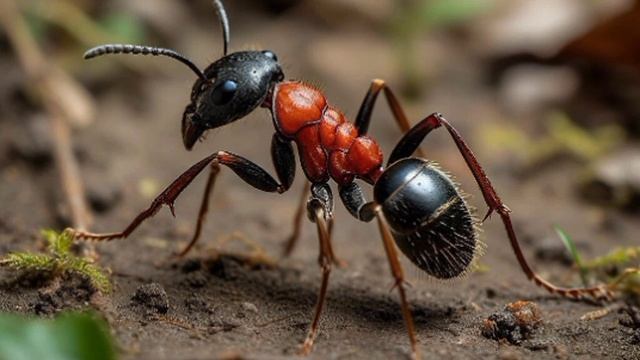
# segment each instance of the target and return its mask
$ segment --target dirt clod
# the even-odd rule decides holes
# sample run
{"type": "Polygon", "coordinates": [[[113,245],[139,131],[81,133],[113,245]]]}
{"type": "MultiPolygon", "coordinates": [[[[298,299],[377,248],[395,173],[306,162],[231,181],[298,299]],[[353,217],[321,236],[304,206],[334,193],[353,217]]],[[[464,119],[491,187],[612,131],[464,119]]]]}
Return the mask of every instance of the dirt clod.
{"type": "Polygon", "coordinates": [[[155,311],[156,313],[165,314],[168,312],[169,306],[169,300],[166,292],[160,284],[156,283],[151,283],[139,286],[132,298],[132,300],[135,304],[143,306],[149,310],[155,311]]]}
{"type": "Polygon", "coordinates": [[[30,305],[36,315],[52,315],[62,310],[77,309],[84,307],[88,304],[92,295],[95,291],[88,279],[75,275],[67,275],[52,284],[47,288],[40,289],[37,294],[37,299],[30,305]]]}
{"type": "Polygon", "coordinates": [[[627,314],[628,316],[623,318],[619,321],[621,325],[635,329],[640,329],[640,308],[630,305],[622,309],[623,313],[627,314]]]}
{"type": "Polygon", "coordinates": [[[209,261],[205,264],[211,274],[219,278],[224,280],[231,281],[237,279],[239,273],[243,272],[243,267],[244,265],[241,260],[235,257],[226,255],[222,255],[209,261]]]}
{"type": "Polygon", "coordinates": [[[640,345],[640,310],[637,306],[629,305],[622,309],[622,312],[627,315],[619,320],[620,325],[633,329],[633,332],[631,336],[630,342],[635,345],[640,345]]]}
{"type": "Polygon", "coordinates": [[[536,303],[525,301],[518,301],[506,305],[502,311],[493,314],[484,320],[482,328],[482,335],[488,338],[496,340],[500,340],[504,339],[513,344],[518,345],[524,340],[529,338],[533,332],[541,323],[541,313],[536,303]]]}

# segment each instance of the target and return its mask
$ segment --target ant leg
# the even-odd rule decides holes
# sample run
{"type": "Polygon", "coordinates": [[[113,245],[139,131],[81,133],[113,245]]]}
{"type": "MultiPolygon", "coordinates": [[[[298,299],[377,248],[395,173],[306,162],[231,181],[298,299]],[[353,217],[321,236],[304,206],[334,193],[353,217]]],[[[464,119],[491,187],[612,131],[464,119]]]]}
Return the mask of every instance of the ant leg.
{"type": "Polygon", "coordinates": [[[298,206],[294,216],[293,223],[293,229],[292,233],[287,240],[283,249],[282,255],[286,257],[290,256],[296,245],[301,233],[302,222],[306,204],[310,189],[310,185],[309,182],[305,182],[303,190],[301,194],[298,206]]]}
{"type": "MultiPolygon", "coordinates": [[[[294,224],[293,231],[287,241],[283,250],[283,256],[288,257],[295,247],[300,236],[302,224],[303,216],[306,209],[306,206],[310,189],[310,183],[306,182],[303,191],[301,195],[299,204],[294,217],[294,224]]],[[[329,250],[333,263],[339,267],[345,267],[348,265],[344,261],[336,257],[334,252],[332,243],[329,241],[329,250]]],[[[333,230],[335,221],[333,217],[330,217],[327,222],[328,233],[331,237],[333,230]]]]}
{"type": "Polygon", "coordinates": [[[433,129],[438,128],[441,124],[437,114],[431,114],[412,127],[400,140],[393,149],[389,158],[387,164],[391,164],[403,158],[410,157],[418,148],[424,139],[433,129]]]}
{"type": "Polygon", "coordinates": [[[327,223],[331,222],[332,216],[332,197],[330,187],[326,184],[314,184],[312,190],[312,195],[307,204],[308,215],[311,220],[316,223],[318,233],[320,252],[318,260],[322,273],[322,280],[312,322],[308,334],[303,343],[301,350],[301,354],[308,355],[312,349],[318,330],[321,313],[323,309],[327,291],[330,272],[334,260],[331,248],[331,236],[327,223]]]}
{"type": "MultiPolygon", "coordinates": [[[[279,180],[288,188],[292,184],[295,173],[295,160],[290,142],[283,141],[279,135],[275,134],[272,140],[272,156],[279,180]]],[[[211,171],[205,187],[205,191],[203,197],[194,234],[188,245],[176,256],[181,257],[185,256],[199,239],[206,214],[208,211],[208,207],[210,195],[215,183],[216,177],[220,170],[219,166],[215,161],[211,166],[211,171]]]]}
{"type": "Polygon", "coordinates": [[[489,207],[489,211],[484,218],[483,221],[487,219],[493,211],[497,211],[501,206],[505,206],[504,211],[508,212],[508,208],[502,203],[496,191],[475,156],[461,136],[439,113],[433,113],[414,126],[398,143],[393,150],[389,158],[388,163],[392,163],[402,158],[409,157],[431,131],[444,125],[452,137],[465,161],[470,169],[474,177],[480,188],[486,203],[489,207]]]}
{"type": "MultiPolygon", "coordinates": [[[[148,208],[140,213],[123,231],[119,232],[100,234],[82,231],[74,231],[75,238],[80,239],[103,241],[107,241],[120,238],[125,238],[133,232],[142,222],[156,214],[164,204],[170,208],[171,213],[175,216],[174,203],[177,198],[182,192],[202,171],[206,167],[210,164],[221,164],[227,166],[239,176],[243,181],[257,189],[267,192],[272,192],[283,193],[289,188],[290,183],[280,184],[265,170],[256,164],[240,156],[224,151],[220,151],[205,158],[188,169],[175,180],[160,194],[156,197],[148,208]]],[[[274,164],[278,163],[274,158],[274,164]]]]}
{"type": "MultiPolygon", "coordinates": [[[[340,268],[345,268],[347,267],[347,263],[343,260],[337,257],[333,249],[333,245],[332,242],[329,242],[329,250],[333,263],[340,268]]],[[[334,228],[335,220],[332,216],[328,220],[328,232],[330,236],[331,237],[332,237],[334,228]]]]}
{"type": "Polygon", "coordinates": [[[489,208],[483,222],[495,211],[500,215],[512,247],[521,268],[529,280],[532,280],[535,284],[544,288],[549,292],[558,294],[564,297],[575,298],[583,298],[585,294],[595,299],[611,297],[609,292],[604,286],[568,288],[559,287],[545,280],[532,270],[525,258],[516,236],[510,216],[510,209],[503,203],[471,149],[456,129],[438,113],[434,113],[415,125],[400,141],[394,149],[389,159],[390,163],[402,158],[410,156],[428,133],[442,125],[446,128],[459,150],[476,181],[489,208]]]}
{"type": "Polygon", "coordinates": [[[205,189],[199,211],[195,230],[191,240],[185,247],[185,248],[176,255],[178,257],[182,257],[186,255],[192,248],[200,237],[205,218],[208,211],[210,196],[216,181],[217,176],[220,171],[220,168],[218,162],[212,162],[210,166],[210,173],[205,186],[205,189]]]}
{"type": "Polygon", "coordinates": [[[395,282],[393,286],[398,288],[401,301],[402,313],[408,333],[411,344],[413,358],[418,358],[418,350],[414,324],[407,300],[404,286],[405,282],[402,268],[398,258],[398,255],[394,240],[386,222],[381,214],[380,207],[374,202],[367,202],[360,186],[356,182],[351,183],[340,187],[340,196],[343,203],[352,216],[364,222],[369,222],[375,217],[377,220],[383,243],[395,282]]]}
{"type": "MultiPolygon", "coordinates": [[[[391,110],[395,121],[403,134],[407,132],[411,129],[410,123],[397,98],[390,88],[386,84],[384,80],[380,79],[374,79],[371,84],[369,89],[362,103],[355,120],[355,126],[358,130],[358,135],[364,135],[367,133],[369,125],[371,121],[371,116],[379,93],[383,90],[389,107],[391,110]]],[[[417,151],[419,157],[424,157],[424,153],[418,147],[417,151]]]]}
{"type": "MultiPolygon", "coordinates": [[[[338,258],[335,254],[333,247],[333,243],[329,241],[329,250],[333,264],[340,268],[346,268],[348,265],[348,263],[340,258],[338,258]]],[[[330,217],[327,222],[328,232],[330,236],[331,237],[332,237],[334,229],[335,219],[334,217],[330,217]]]]}
{"type": "Polygon", "coordinates": [[[354,218],[366,222],[370,221],[376,216],[372,208],[373,204],[372,202],[367,202],[364,196],[361,186],[355,182],[350,183],[339,187],[339,193],[342,201],[345,207],[354,218]]]}
{"type": "Polygon", "coordinates": [[[412,358],[416,359],[419,358],[419,351],[416,337],[416,333],[411,312],[409,306],[406,296],[404,275],[402,267],[398,257],[397,250],[394,241],[387,224],[378,208],[375,212],[375,214],[389,263],[394,280],[395,280],[394,285],[398,290],[400,296],[402,312],[405,323],[411,344],[412,358]]]}

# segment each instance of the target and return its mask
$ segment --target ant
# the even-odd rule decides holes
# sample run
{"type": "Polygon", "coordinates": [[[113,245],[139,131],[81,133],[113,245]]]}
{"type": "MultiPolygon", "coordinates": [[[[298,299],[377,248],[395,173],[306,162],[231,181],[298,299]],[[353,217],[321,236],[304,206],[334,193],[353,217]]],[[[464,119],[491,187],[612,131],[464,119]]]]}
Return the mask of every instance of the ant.
{"type": "Polygon", "coordinates": [[[308,181],[294,223],[294,233],[287,241],[285,255],[289,254],[296,244],[305,207],[309,219],[316,224],[320,247],[319,262],[322,273],[322,280],[312,321],[301,350],[304,355],[310,352],[317,334],[320,316],[324,305],[332,264],[337,263],[331,242],[334,203],[329,181],[337,182],[341,201],[351,215],[363,222],[376,220],[400,299],[402,312],[414,357],[418,356],[416,334],[405,292],[405,282],[397,248],[424,272],[438,279],[451,279],[464,275],[479,255],[481,247],[477,231],[477,223],[459,188],[444,171],[423,156],[413,157],[422,141],[432,130],[443,127],[448,132],[478,184],[488,208],[484,221],[494,212],[500,216],[519,264],[528,279],[552,293],[575,299],[589,296],[598,299],[609,295],[603,287],[563,288],[548,282],[531,269],[523,255],[512,224],[509,209],[501,200],[475,155],[457,130],[439,113],[431,114],[412,127],[392,90],[380,79],[373,80],[353,123],[349,122],[340,110],[329,104],[321,90],[302,81],[286,80],[275,53],[271,51],[241,51],[228,54],[229,28],[226,12],[220,0],[213,1],[223,33],[224,55],[202,71],[190,60],[173,50],[149,46],[112,44],[98,46],[87,51],[83,58],[88,59],[108,54],[138,54],[170,57],[188,66],[198,77],[193,86],[190,99],[182,118],[182,136],[185,148],[189,151],[206,131],[239,120],[260,106],[270,111],[275,129],[271,145],[271,153],[277,180],[260,166],[241,156],[225,151],[217,151],[189,168],[175,180],[121,232],[100,234],[75,230],[76,239],[109,240],[128,237],[144,220],[151,217],[166,204],[174,214],[174,202],[186,187],[208,166],[209,174],[193,237],[178,256],[184,256],[198,240],[208,208],[209,198],[221,165],[229,168],[246,183],[259,190],[279,194],[286,192],[293,183],[296,166],[293,143],[297,148],[302,168],[308,181]],[[367,134],[377,96],[383,92],[395,120],[404,134],[391,153],[385,168],[382,152],[377,142],[367,134]],[[366,201],[361,186],[355,179],[373,186],[374,201],[366,201]]]}

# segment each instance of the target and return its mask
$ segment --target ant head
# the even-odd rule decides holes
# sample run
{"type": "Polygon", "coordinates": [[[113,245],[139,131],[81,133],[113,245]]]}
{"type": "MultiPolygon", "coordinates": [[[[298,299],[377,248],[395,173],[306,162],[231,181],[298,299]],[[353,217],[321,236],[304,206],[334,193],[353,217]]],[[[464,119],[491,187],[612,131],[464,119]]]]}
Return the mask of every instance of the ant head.
{"type": "Polygon", "coordinates": [[[185,110],[182,121],[182,134],[185,147],[189,150],[206,130],[215,128],[228,124],[245,116],[263,103],[275,84],[283,80],[284,75],[274,53],[268,51],[248,51],[236,52],[221,58],[212,64],[205,70],[204,75],[208,80],[199,79],[195,82],[191,95],[191,103],[185,110]]]}
{"type": "Polygon", "coordinates": [[[83,57],[88,59],[107,54],[138,54],[170,57],[186,65],[198,76],[191,94],[191,102],[184,111],[182,122],[182,133],[185,146],[189,151],[206,130],[222,126],[243,117],[265,101],[276,82],[283,80],[284,76],[273,51],[249,51],[237,52],[227,55],[229,39],[229,27],[226,12],[220,0],[213,0],[213,4],[219,19],[222,30],[224,47],[223,57],[214,62],[203,72],[190,60],[174,50],[156,47],[125,44],[108,44],[89,49],[83,57]]]}

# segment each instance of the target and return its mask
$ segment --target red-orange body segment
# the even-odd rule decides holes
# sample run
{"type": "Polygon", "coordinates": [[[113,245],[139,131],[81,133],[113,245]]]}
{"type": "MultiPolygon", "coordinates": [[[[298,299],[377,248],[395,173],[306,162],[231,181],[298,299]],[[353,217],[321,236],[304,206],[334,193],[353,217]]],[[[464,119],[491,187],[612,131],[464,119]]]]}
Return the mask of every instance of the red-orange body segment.
{"type": "Polygon", "coordinates": [[[304,172],[309,180],[314,183],[325,182],[331,178],[341,185],[345,185],[358,178],[374,184],[382,170],[383,154],[376,141],[365,135],[359,136],[357,130],[338,109],[328,104],[323,93],[315,87],[301,82],[289,81],[277,84],[273,92],[271,108],[276,128],[280,134],[296,143],[304,172]]]}

